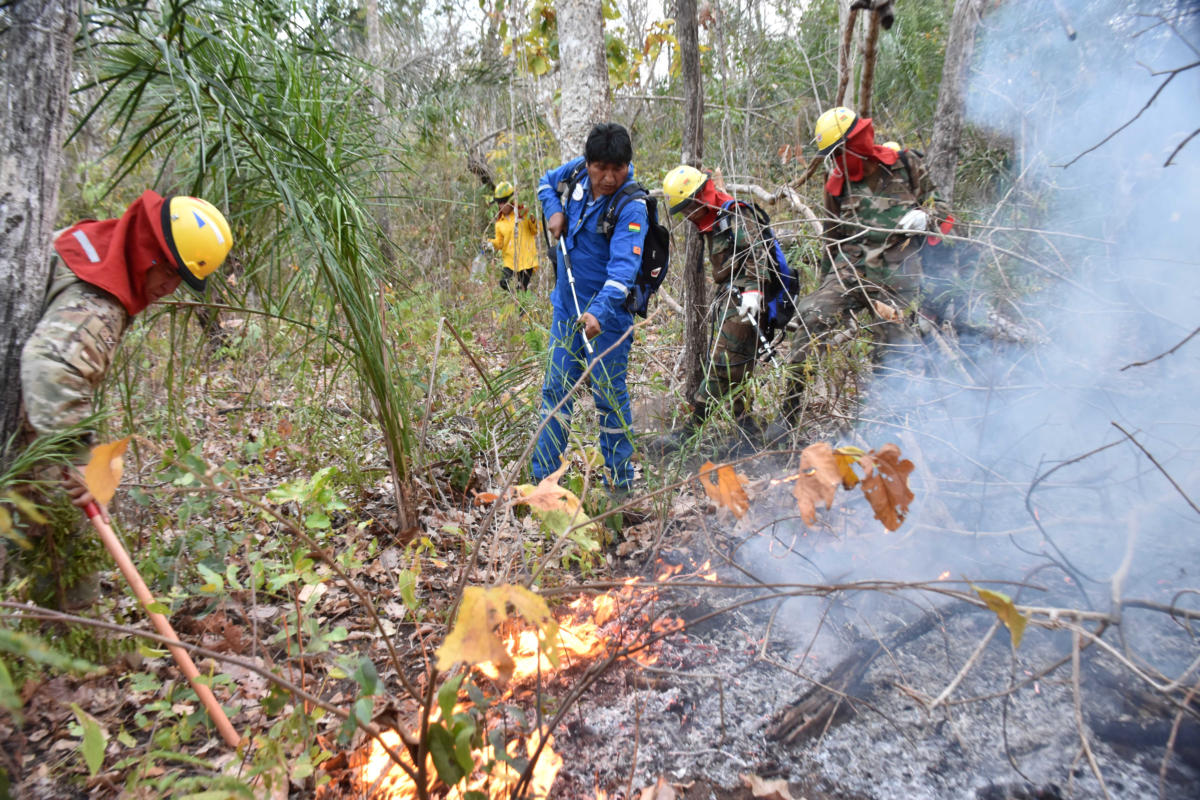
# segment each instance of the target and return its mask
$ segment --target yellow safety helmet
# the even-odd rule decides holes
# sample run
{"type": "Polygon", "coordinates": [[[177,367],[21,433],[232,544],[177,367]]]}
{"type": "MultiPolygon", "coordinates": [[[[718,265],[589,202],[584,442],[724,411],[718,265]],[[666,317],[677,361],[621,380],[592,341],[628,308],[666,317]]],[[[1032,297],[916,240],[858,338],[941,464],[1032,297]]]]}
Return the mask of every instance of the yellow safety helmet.
{"type": "Polygon", "coordinates": [[[493,196],[493,202],[501,203],[509,200],[513,195],[515,190],[511,183],[506,181],[502,181],[495,185],[493,196]]]}
{"type": "Polygon", "coordinates": [[[663,182],[663,190],[670,213],[678,213],[697,193],[708,180],[708,176],[692,166],[680,165],[669,172],[663,182]]]}
{"type": "Polygon", "coordinates": [[[208,276],[220,267],[234,244],[229,225],[222,213],[210,203],[202,199],[188,196],[172,196],[163,205],[163,230],[169,249],[178,266],[179,274],[187,285],[197,291],[204,291],[208,276]]]}
{"type": "Polygon", "coordinates": [[[845,139],[853,129],[858,119],[857,115],[851,109],[844,107],[836,107],[821,114],[815,125],[814,132],[814,141],[821,155],[826,155],[845,139]]]}
{"type": "Polygon", "coordinates": [[[885,141],[882,146],[891,149],[896,152],[900,152],[901,146],[898,142],[892,141],[885,141]]]}

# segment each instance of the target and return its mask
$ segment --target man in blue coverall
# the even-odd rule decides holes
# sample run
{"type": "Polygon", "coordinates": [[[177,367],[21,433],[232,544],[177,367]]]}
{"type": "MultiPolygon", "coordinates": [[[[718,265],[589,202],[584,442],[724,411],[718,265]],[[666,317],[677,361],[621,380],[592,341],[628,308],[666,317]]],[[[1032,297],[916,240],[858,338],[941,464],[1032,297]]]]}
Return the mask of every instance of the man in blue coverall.
{"type": "Polygon", "coordinates": [[[586,139],[584,155],[545,173],[537,190],[551,236],[562,237],[570,258],[574,289],[568,274],[561,247],[557,251],[557,281],[552,295],[553,317],[550,334],[550,355],[542,391],[541,419],[545,419],[562,401],[562,407],[547,420],[532,456],[533,477],[539,481],[557,469],[567,442],[573,399],[566,394],[590,362],[593,366],[591,375],[592,393],[600,418],[600,447],[608,472],[608,484],[618,491],[629,491],[633,480],[632,417],[626,375],[633,334],[614,346],[634,323],[624,303],[640,266],[647,222],[645,198],[631,199],[622,206],[610,236],[597,229],[615,193],[633,179],[632,146],[627,129],[613,122],[595,125],[586,139]],[[568,191],[564,206],[559,191],[568,191]],[[579,172],[572,187],[572,175],[579,172]],[[583,337],[590,341],[590,353],[583,337]]]}

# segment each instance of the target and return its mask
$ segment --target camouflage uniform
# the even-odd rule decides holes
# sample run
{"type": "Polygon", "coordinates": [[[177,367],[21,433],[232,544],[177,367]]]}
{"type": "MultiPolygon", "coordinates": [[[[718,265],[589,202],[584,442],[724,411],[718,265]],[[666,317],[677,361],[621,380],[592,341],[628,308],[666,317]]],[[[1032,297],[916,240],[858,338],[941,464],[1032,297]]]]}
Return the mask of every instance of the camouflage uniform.
{"type": "MultiPolygon", "coordinates": [[[[129,315],[120,302],[110,294],[81,280],[56,256],[42,316],[23,349],[21,364],[22,396],[27,423],[38,434],[56,433],[78,424],[93,413],[94,396],[110,368],[114,354],[129,322],[129,315]]],[[[91,443],[81,440],[81,452],[91,443]]]]}
{"type": "MultiPolygon", "coordinates": [[[[57,256],[52,257],[52,274],[41,318],[22,351],[21,374],[25,441],[29,442],[37,435],[60,432],[84,422],[94,412],[94,396],[104,379],[130,318],[124,306],[112,295],[79,279],[57,256]]],[[[24,534],[37,542],[34,550],[22,555],[25,570],[35,578],[31,590],[33,599],[41,603],[54,603],[66,609],[82,608],[94,601],[100,587],[95,569],[96,544],[75,510],[70,509],[62,492],[34,491],[31,499],[46,510],[51,521],[43,524],[30,521],[24,528],[24,534]]],[[[55,486],[63,479],[58,464],[34,469],[34,485],[55,486]]],[[[83,462],[92,443],[90,433],[79,440],[76,463],[83,462]]]]}
{"type": "Polygon", "coordinates": [[[750,209],[736,205],[720,211],[712,231],[706,233],[713,280],[718,290],[711,309],[716,335],[705,376],[692,399],[698,416],[704,416],[711,402],[732,395],[732,410],[735,417],[743,417],[747,399],[737,390],[752,373],[756,361],[760,330],[765,330],[766,310],[760,314],[757,326],[746,321],[738,314],[738,307],[742,291],[752,289],[764,291],[774,278],[776,266],[772,253],[773,241],[764,237],[763,226],[750,209]]]}
{"type": "MultiPolygon", "coordinates": [[[[804,364],[843,323],[845,316],[873,306],[877,299],[905,314],[916,310],[922,274],[921,252],[926,237],[894,231],[902,215],[921,205],[931,214],[930,229],[934,227],[933,218],[945,215],[929,205],[936,202],[933,186],[919,156],[909,149],[891,166],[875,163],[876,170],[859,181],[845,180],[840,196],[834,197],[826,191],[825,204],[828,217],[824,233],[828,272],[819,288],[797,302],[796,315],[800,327],[789,360],[792,378],[784,409],[789,417],[797,410],[804,387],[804,364]]],[[[897,344],[912,336],[905,323],[886,322],[881,324],[876,338],[886,344],[897,344]]]]}

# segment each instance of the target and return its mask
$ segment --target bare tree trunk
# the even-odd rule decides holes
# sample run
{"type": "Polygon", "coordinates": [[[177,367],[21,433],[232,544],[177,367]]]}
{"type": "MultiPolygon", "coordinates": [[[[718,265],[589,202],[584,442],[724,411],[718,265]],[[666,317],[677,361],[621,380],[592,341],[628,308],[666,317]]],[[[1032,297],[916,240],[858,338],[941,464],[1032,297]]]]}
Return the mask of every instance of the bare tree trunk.
{"type": "MultiPolygon", "coordinates": [[[[842,35],[838,57],[838,87],[833,106],[841,106],[846,105],[846,93],[851,81],[851,74],[853,70],[853,58],[854,50],[852,46],[858,14],[858,9],[848,9],[848,0],[839,0],[839,21],[843,20],[842,35]]],[[[853,97],[849,102],[853,105],[853,97]]]]}
{"type": "Polygon", "coordinates": [[[880,11],[873,10],[869,12],[870,17],[867,30],[863,53],[863,66],[858,103],[860,116],[871,117],[870,103],[871,104],[875,65],[877,56],[877,45],[880,26],[880,11]]]}
{"type": "Polygon", "coordinates": [[[944,58],[943,73],[936,110],[928,164],[931,178],[941,197],[948,203],[952,202],[955,185],[955,176],[962,131],[967,75],[973,52],[976,31],[981,18],[985,0],[957,0],[953,15],[944,58]]]}
{"type": "Polygon", "coordinates": [[[611,112],[607,65],[604,47],[604,22],[602,12],[602,0],[561,0],[557,5],[557,29],[559,40],[561,95],[559,123],[557,134],[561,156],[564,161],[582,154],[587,134],[594,124],[608,120],[611,112]]]}
{"type": "Polygon", "coordinates": [[[5,287],[0,304],[0,423],[0,467],[11,457],[5,446],[19,427],[21,395],[19,375],[21,350],[39,318],[47,282],[62,163],[63,124],[68,98],[74,37],[78,22],[75,4],[64,0],[18,0],[6,5],[7,30],[0,34],[0,80],[3,84],[3,111],[0,115],[0,285],[5,287]]]}
{"type": "MultiPolygon", "coordinates": [[[[705,313],[708,305],[703,263],[703,240],[694,226],[689,223],[684,225],[686,232],[683,303],[684,311],[684,353],[683,358],[686,397],[692,397],[703,378],[703,364],[706,353],[705,313]]],[[[696,0],[678,0],[676,14],[677,33],[681,60],[681,72],[684,96],[684,112],[682,146],[682,161],[697,168],[702,165],[703,143],[703,95],[699,59],[698,26],[696,0]]]]}

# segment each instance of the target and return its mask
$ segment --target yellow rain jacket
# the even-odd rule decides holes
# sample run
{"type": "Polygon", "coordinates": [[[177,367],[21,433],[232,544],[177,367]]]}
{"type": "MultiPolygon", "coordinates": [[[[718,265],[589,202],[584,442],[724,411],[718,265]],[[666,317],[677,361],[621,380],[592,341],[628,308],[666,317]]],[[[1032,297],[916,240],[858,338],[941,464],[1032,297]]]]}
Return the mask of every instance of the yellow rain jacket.
{"type": "Polygon", "coordinates": [[[497,216],[495,223],[495,238],[491,240],[491,244],[502,256],[503,266],[517,272],[536,269],[538,256],[536,238],[540,231],[540,225],[537,219],[522,207],[518,210],[521,216],[518,233],[514,236],[515,219],[517,215],[512,212],[497,216]]]}

